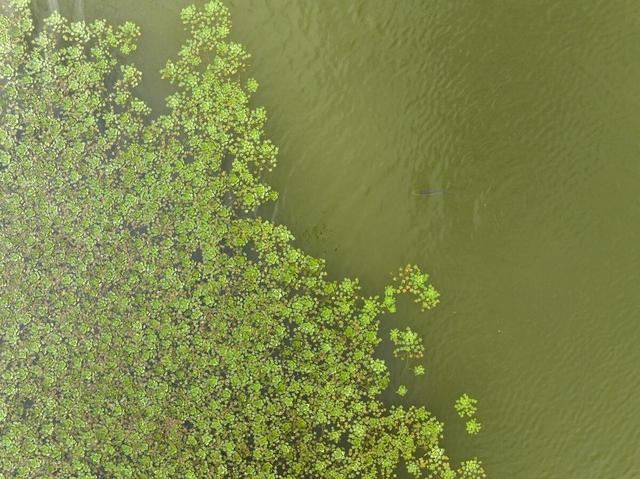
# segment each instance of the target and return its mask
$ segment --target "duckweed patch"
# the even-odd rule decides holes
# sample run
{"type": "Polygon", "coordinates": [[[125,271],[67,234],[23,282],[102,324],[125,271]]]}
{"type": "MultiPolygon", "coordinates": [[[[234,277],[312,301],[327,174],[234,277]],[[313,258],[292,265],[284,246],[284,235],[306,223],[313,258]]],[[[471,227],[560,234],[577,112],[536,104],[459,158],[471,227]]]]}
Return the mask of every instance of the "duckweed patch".
{"type": "MultiPolygon", "coordinates": [[[[262,171],[274,168],[277,149],[264,135],[265,111],[249,105],[258,82],[240,77],[248,56],[242,46],[227,39],[231,25],[228,11],[216,1],[181,11],[189,37],[176,57],[161,72],[177,89],[166,101],[168,113],[151,121],[149,107],[133,94],[142,75],[125,57],[135,50],[139,29],[129,22],[115,28],[104,21],[71,23],[54,13],[36,33],[27,0],[9,0],[0,21],[0,477],[113,478],[391,478],[401,461],[414,477],[484,478],[481,466],[475,458],[454,468],[440,445],[444,426],[423,407],[387,407],[378,397],[390,384],[386,363],[374,357],[381,312],[395,310],[396,294],[411,293],[425,310],[435,305],[438,295],[418,267],[406,267],[380,297],[361,297],[357,280],[327,281],[323,260],[309,256],[292,244],[293,236],[287,228],[248,214],[278,195],[260,179],[262,171]]],[[[397,333],[399,355],[421,356],[421,344],[412,332],[397,333]]]]}

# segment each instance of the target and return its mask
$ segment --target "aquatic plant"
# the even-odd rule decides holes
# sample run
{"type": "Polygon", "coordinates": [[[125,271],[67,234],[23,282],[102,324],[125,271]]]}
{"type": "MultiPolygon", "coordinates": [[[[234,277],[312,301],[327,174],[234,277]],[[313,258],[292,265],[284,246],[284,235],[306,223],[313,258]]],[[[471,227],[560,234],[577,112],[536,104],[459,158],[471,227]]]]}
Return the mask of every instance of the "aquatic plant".
{"type": "MultiPolygon", "coordinates": [[[[379,398],[390,382],[385,362],[374,357],[381,312],[395,310],[395,295],[410,292],[425,310],[437,303],[437,294],[418,267],[407,267],[381,297],[362,297],[357,280],[327,281],[324,262],[294,247],[289,229],[249,214],[277,194],[260,179],[263,171],[274,168],[277,149],[264,135],[265,110],[249,106],[258,82],[241,76],[248,54],[227,37],[231,26],[228,12],[218,0],[181,11],[189,37],[176,57],[161,72],[176,90],[166,101],[168,112],[152,120],[149,108],[135,94],[142,74],[125,59],[135,48],[139,29],[129,22],[115,28],[103,21],[71,23],[55,13],[36,32],[27,0],[9,0],[0,18],[0,453],[0,477],[153,478],[390,478],[402,460],[414,477],[459,478],[485,477],[475,458],[454,469],[440,444],[444,426],[423,407],[387,407],[379,398]]],[[[408,354],[417,349],[412,335],[408,354]]]]}
{"type": "Polygon", "coordinates": [[[476,419],[475,418],[468,420],[465,424],[465,425],[467,433],[471,435],[475,435],[479,433],[482,427],[481,423],[476,419]]]}
{"type": "Polygon", "coordinates": [[[477,410],[477,400],[471,398],[468,394],[464,393],[457,399],[454,405],[455,410],[461,418],[468,417],[472,417],[476,414],[477,410]]]}
{"type": "Polygon", "coordinates": [[[416,265],[407,265],[403,268],[400,268],[397,274],[393,278],[395,284],[394,291],[401,293],[409,293],[415,296],[414,301],[419,304],[422,310],[425,311],[434,307],[439,303],[439,294],[432,285],[428,283],[429,275],[425,273],[416,265]]]}
{"type": "Polygon", "coordinates": [[[396,358],[409,359],[409,358],[418,359],[424,357],[424,346],[421,337],[414,331],[408,327],[403,331],[395,328],[390,331],[390,339],[394,346],[393,354],[396,358]]]}
{"type": "Polygon", "coordinates": [[[464,417],[471,418],[465,422],[465,426],[467,433],[471,435],[475,435],[479,433],[482,427],[482,426],[476,417],[477,409],[477,401],[469,396],[465,393],[456,400],[454,407],[460,418],[466,418],[464,417]]]}

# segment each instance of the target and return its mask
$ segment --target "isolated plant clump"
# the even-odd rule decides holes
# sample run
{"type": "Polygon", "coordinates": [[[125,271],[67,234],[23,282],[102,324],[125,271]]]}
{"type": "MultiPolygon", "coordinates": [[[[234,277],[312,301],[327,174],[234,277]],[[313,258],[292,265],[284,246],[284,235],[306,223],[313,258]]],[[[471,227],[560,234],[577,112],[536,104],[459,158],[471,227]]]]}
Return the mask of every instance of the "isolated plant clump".
{"type": "Polygon", "coordinates": [[[477,409],[477,400],[472,398],[465,393],[456,400],[454,407],[457,413],[460,418],[469,418],[465,425],[467,433],[471,435],[476,435],[481,431],[482,425],[476,417],[477,409]]]}
{"type": "MultiPolygon", "coordinates": [[[[382,297],[362,298],[356,280],[327,281],[323,262],[294,247],[289,229],[248,214],[277,195],[261,179],[261,172],[274,167],[277,148],[264,136],[265,110],[248,105],[257,83],[239,76],[248,57],[241,46],[226,39],[231,25],[227,10],[217,1],[181,12],[189,37],[175,60],[168,62],[162,73],[177,89],[167,100],[168,113],[151,120],[148,107],[133,93],[142,76],[124,57],[134,50],[139,29],[129,22],[115,29],[103,21],[71,23],[54,13],[36,33],[27,0],[11,0],[0,18],[0,477],[113,478],[390,478],[402,460],[415,477],[484,478],[479,462],[471,459],[454,470],[439,443],[444,427],[423,407],[386,407],[378,397],[390,382],[384,361],[375,358],[380,313],[391,308],[397,288],[382,297]]],[[[435,301],[434,291],[413,268],[401,287],[410,289],[423,305],[435,301]]]]}

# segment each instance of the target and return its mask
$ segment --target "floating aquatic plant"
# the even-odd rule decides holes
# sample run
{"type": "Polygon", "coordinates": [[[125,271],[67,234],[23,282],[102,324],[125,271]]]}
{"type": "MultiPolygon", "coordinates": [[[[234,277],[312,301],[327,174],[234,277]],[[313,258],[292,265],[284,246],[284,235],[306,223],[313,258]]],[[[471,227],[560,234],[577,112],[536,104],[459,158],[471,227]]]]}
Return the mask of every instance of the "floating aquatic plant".
{"type": "Polygon", "coordinates": [[[476,419],[475,418],[468,420],[465,424],[465,425],[467,433],[471,435],[475,435],[479,433],[482,427],[480,422],[476,419]]]}
{"type": "Polygon", "coordinates": [[[466,421],[465,426],[467,433],[471,435],[475,435],[479,433],[482,427],[482,426],[478,419],[475,417],[477,412],[477,401],[469,396],[465,393],[456,400],[454,407],[460,418],[471,418],[466,421]]]}
{"type": "MultiPolygon", "coordinates": [[[[275,165],[277,149],[264,135],[265,111],[249,104],[258,82],[241,76],[248,55],[240,45],[227,40],[231,18],[219,1],[181,11],[189,37],[176,57],[161,72],[176,90],[166,101],[168,112],[151,120],[149,107],[134,94],[142,75],[125,57],[135,49],[138,30],[131,22],[115,28],[104,21],[71,23],[55,12],[36,33],[27,0],[9,0],[0,18],[0,478],[304,478],[390,478],[402,460],[414,477],[459,478],[485,477],[475,458],[454,468],[439,444],[444,426],[423,407],[387,407],[379,398],[390,382],[385,362],[374,357],[381,312],[395,310],[395,294],[412,293],[425,310],[437,304],[437,294],[419,268],[407,267],[381,297],[363,298],[356,280],[327,281],[324,262],[294,247],[289,229],[248,214],[277,195],[260,177],[275,165]]],[[[412,338],[407,354],[417,351],[412,338]]]]}
{"type": "Polygon", "coordinates": [[[408,327],[403,331],[395,328],[390,331],[390,339],[394,346],[393,354],[397,358],[410,359],[408,358],[418,359],[424,357],[424,346],[421,337],[414,331],[408,327]]]}
{"type": "Polygon", "coordinates": [[[403,397],[407,394],[408,390],[406,386],[402,385],[401,385],[397,388],[396,392],[399,396],[403,397]]]}
{"type": "Polygon", "coordinates": [[[455,410],[461,418],[468,417],[472,417],[476,414],[477,410],[477,400],[471,398],[468,394],[464,393],[456,401],[454,405],[455,410]]]}

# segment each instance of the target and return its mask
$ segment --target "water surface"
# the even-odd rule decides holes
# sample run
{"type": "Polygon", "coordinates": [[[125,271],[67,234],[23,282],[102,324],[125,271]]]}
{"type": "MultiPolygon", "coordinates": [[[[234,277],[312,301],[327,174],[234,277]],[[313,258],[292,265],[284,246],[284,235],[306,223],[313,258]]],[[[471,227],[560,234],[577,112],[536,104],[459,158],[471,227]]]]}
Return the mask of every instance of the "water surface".
{"type": "MultiPolygon", "coordinates": [[[[491,479],[640,478],[640,346],[640,308],[638,291],[640,264],[640,3],[632,0],[508,1],[340,0],[229,0],[235,25],[233,36],[252,52],[251,72],[262,84],[256,100],[269,111],[268,133],[281,150],[278,169],[268,179],[282,195],[277,208],[263,212],[290,227],[305,250],[326,258],[332,276],[359,276],[366,293],[378,292],[394,269],[411,261],[428,270],[442,295],[442,305],[424,316],[409,305],[385,321],[384,328],[409,325],[426,336],[427,376],[417,379],[397,365],[393,389],[403,382],[410,387],[405,402],[425,404],[448,424],[445,445],[456,459],[475,454],[484,459],[491,479]],[[464,391],[479,399],[483,433],[468,439],[453,410],[452,403],[464,391]],[[424,189],[444,189],[444,195],[415,195],[424,189]]],[[[40,13],[58,5],[67,15],[83,18],[105,17],[112,21],[134,20],[143,27],[140,47],[134,58],[144,70],[143,95],[158,111],[168,90],[156,73],[183,39],[178,13],[190,0],[86,1],[36,1],[40,13]]]]}

